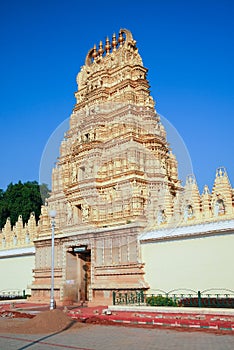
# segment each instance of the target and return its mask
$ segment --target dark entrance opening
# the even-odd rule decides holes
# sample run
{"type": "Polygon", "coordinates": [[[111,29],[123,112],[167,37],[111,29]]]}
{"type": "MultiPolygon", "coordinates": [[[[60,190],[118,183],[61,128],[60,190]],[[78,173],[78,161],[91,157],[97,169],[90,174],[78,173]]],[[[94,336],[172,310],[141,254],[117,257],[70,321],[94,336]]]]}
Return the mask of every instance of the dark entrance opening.
{"type": "Polygon", "coordinates": [[[91,272],[90,274],[91,266],[91,250],[87,246],[83,245],[84,246],[77,246],[68,248],[67,265],[67,273],[66,273],[68,281],[74,281],[73,285],[70,286],[70,289],[77,289],[72,293],[74,294],[73,299],[75,298],[77,302],[84,301],[89,301],[89,295],[91,280],[91,272]]]}
{"type": "Polygon", "coordinates": [[[88,301],[89,299],[89,290],[91,279],[90,269],[91,267],[91,254],[90,250],[82,253],[78,253],[78,283],[79,291],[78,295],[80,296],[80,301],[88,301]]]}

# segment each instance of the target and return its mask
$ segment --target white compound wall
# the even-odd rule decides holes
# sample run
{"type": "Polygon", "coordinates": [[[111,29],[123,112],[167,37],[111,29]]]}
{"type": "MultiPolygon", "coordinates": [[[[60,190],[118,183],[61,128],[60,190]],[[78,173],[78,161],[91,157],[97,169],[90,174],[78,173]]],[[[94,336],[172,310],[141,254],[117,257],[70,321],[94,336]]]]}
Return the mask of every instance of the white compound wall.
{"type": "Polygon", "coordinates": [[[35,266],[35,252],[34,246],[33,248],[23,249],[17,249],[9,251],[0,251],[0,294],[4,289],[4,291],[13,290],[25,290],[26,292],[30,292],[29,286],[31,285],[33,278],[33,270],[35,266]]]}
{"type": "Polygon", "coordinates": [[[205,237],[200,237],[184,239],[155,241],[152,243],[141,243],[142,255],[142,260],[145,264],[145,280],[150,284],[150,290],[161,289],[167,292],[174,289],[188,288],[197,291],[201,291],[212,288],[225,288],[234,290],[234,233],[205,237]]]}

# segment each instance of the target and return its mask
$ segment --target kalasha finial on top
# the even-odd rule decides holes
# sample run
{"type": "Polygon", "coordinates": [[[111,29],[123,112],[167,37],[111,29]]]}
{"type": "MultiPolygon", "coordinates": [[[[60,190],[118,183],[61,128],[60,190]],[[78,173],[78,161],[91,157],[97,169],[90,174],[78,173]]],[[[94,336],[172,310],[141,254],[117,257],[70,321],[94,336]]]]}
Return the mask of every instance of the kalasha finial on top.
{"type": "Polygon", "coordinates": [[[118,43],[116,39],[116,34],[114,33],[112,37],[112,47],[113,51],[116,51],[117,43],[118,43]]]}
{"type": "Polygon", "coordinates": [[[108,37],[106,37],[106,46],[105,44],[106,55],[109,55],[110,53],[110,51],[111,47],[110,42],[108,37]]]}
{"type": "Polygon", "coordinates": [[[99,58],[101,58],[103,54],[104,50],[103,51],[103,46],[102,41],[100,41],[99,46],[98,55],[99,53],[99,58]]]}
{"type": "Polygon", "coordinates": [[[224,167],[219,167],[218,169],[217,167],[216,173],[216,177],[222,177],[226,175],[227,175],[226,170],[224,167]]]}
{"type": "Polygon", "coordinates": [[[120,30],[119,35],[118,41],[121,48],[123,46],[124,38],[122,32],[120,30]]]}
{"type": "Polygon", "coordinates": [[[86,57],[85,63],[88,67],[89,66],[94,62],[100,62],[102,57],[106,55],[107,56],[108,56],[112,53],[116,52],[118,49],[123,47],[125,43],[129,44],[125,47],[132,47],[136,49],[135,42],[130,31],[126,29],[121,29],[119,32],[119,36],[117,40],[115,32],[112,37],[112,41],[110,42],[109,38],[107,36],[106,39],[105,45],[103,48],[103,44],[100,40],[98,51],[96,45],[90,50],[89,51],[86,57]]]}
{"type": "Polygon", "coordinates": [[[98,54],[96,49],[96,45],[94,45],[92,56],[94,60],[97,58],[98,54]]]}

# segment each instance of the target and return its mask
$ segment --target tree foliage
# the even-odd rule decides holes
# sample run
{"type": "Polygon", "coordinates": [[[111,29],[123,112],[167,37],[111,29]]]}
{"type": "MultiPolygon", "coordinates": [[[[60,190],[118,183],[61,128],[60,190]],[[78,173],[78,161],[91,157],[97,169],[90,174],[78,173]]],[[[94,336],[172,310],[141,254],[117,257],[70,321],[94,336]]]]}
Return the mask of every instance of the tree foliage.
{"type": "Polygon", "coordinates": [[[35,213],[36,220],[38,221],[41,210],[41,205],[44,204],[44,200],[49,196],[49,190],[47,185],[45,184],[40,185],[35,181],[23,183],[20,181],[16,184],[10,183],[5,191],[0,189],[0,229],[4,226],[8,217],[10,217],[12,226],[18,219],[18,215],[22,215],[23,221],[24,223],[28,221],[31,212],[35,213]]]}

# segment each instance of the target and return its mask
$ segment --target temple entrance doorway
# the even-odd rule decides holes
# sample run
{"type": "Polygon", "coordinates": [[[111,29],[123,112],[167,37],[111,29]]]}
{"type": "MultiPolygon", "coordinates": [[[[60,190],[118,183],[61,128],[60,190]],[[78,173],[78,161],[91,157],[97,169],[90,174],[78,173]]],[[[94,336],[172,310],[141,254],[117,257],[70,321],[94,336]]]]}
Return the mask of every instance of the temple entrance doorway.
{"type": "Polygon", "coordinates": [[[83,301],[89,301],[89,292],[91,280],[91,272],[90,274],[91,266],[91,250],[86,246],[75,246],[68,249],[67,257],[66,280],[67,281],[66,288],[65,298],[70,296],[71,301],[79,302],[83,301]]]}
{"type": "Polygon", "coordinates": [[[77,268],[78,266],[78,286],[79,290],[78,291],[78,295],[79,301],[89,301],[89,290],[91,278],[90,270],[91,264],[91,254],[90,250],[85,252],[79,253],[77,255],[78,263],[77,268]]]}

